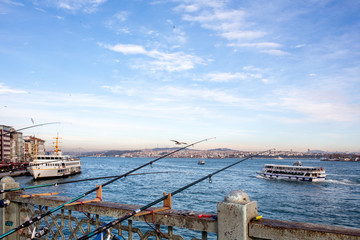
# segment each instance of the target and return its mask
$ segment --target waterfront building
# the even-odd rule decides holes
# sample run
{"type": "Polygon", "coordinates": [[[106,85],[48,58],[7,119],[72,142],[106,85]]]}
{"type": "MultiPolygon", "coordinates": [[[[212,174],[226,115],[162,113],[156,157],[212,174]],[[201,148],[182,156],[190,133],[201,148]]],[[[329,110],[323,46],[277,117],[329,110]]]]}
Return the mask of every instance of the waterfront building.
{"type": "Polygon", "coordinates": [[[24,151],[23,146],[23,134],[20,132],[12,131],[10,135],[10,152],[11,162],[22,162],[23,160],[24,151]]]}
{"type": "Polygon", "coordinates": [[[46,154],[45,145],[45,141],[39,138],[37,138],[33,136],[24,136],[24,147],[23,145],[24,159],[26,161],[30,161],[32,157],[35,157],[35,155],[44,155],[46,154]]]}
{"type": "Polygon", "coordinates": [[[4,125],[0,125],[0,157],[1,163],[6,163],[11,161],[11,156],[10,158],[11,153],[10,134],[10,132],[14,130],[14,129],[9,126],[4,125]]]}

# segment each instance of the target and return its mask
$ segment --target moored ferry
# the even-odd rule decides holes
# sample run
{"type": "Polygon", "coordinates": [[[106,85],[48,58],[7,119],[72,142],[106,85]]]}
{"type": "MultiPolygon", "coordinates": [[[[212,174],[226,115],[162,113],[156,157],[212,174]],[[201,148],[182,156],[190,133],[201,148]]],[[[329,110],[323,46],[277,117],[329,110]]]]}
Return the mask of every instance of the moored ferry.
{"type": "Polygon", "coordinates": [[[61,155],[61,153],[58,155],[40,155],[35,158],[29,165],[27,169],[30,174],[36,179],[45,178],[50,178],[63,177],[76,174],[81,172],[81,160],[72,158],[67,155],[61,155]]]}
{"type": "Polygon", "coordinates": [[[326,176],[324,167],[316,167],[302,166],[300,161],[292,165],[294,166],[288,165],[266,164],[262,171],[257,172],[258,176],[265,178],[272,179],[292,180],[299,181],[314,181],[312,182],[325,181],[326,176]]]}
{"type": "Polygon", "coordinates": [[[58,136],[56,139],[55,153],[52,155],[35,155],[34,159],[30,163],[27,169],[30,174],[36,179],[47,178],[52,178],[63,177],[73,175],[81,172],[81,160],[78,158],[73,158],[67,155],[62,155],[61,151],[58,148],[58,136]]]}

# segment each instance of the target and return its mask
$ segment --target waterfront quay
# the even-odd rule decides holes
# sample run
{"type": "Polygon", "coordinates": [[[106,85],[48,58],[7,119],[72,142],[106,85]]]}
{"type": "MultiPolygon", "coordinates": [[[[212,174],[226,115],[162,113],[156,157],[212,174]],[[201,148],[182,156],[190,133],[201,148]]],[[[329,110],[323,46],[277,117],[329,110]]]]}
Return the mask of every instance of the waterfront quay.
{"type": "MultiPolygon", "coordinates": [[[[175,210],[167,203],[162,211],[156,212],[156,208],[151,208],[147,211],[141,212],[125,222],[115,225],[106,232],[109,239],[140,239],[185,239],[202,240],[209,239],[232,240],[251,240],[272,239],[287,240],[308,239],[355,240],[360,239],[360,229],[346,227],[268,219],[259,216],[257,202],[250,200],[246,193],[239,190],[235,190],[228,193],[212,212],[217,214],[211,213],[196,212],[189,210],[175,210]],[[142,222],[152,223],[145,227],[142,222]]],[[[5,239],[14,240],[26,239],[30,237],[35,225],[37,230],[46,227],[50,229],[43,239],[76,239],[105,224],[103,219],[118,218],[132,212],[141,206],[101,201],[68,206],[57,213],[53,213],[21,231],[16,231],[5,239]]],[[[56,207],[67,202],[70,198],[61,196],[39,196],[33,195],[30,200],[23,197],[27,192],[14,192],[1,196],[12,201],[9,206],[0,209],[0,230],[2,234],[9,231],[23,223],[27,219],[31,219],[42,214],[50,208],[56,207]]],[[[16,188],[20,185],[11,178],[1,179],[1,189],[16,188]]]]}

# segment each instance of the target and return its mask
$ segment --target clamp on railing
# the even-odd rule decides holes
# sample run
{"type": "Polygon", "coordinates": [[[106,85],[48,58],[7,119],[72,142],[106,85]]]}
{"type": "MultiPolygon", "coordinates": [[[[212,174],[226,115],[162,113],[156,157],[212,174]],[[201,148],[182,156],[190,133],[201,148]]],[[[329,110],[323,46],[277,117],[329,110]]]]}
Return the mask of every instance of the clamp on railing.
{"type": "Polygon", "coordinates": [[[165,191],[163,194],[164,197],[167,196],[167,198],[163,200],[163,207],[154,208],[153,210],[145,210],[134,215],[135,216],[141,216],[145,215],[159,212],[171,209],[171,193],[168,194],[167,195],[165,191]]]}
{"type": "Polygon", "coordinates": [[[96,198],[95,198],[92,200],[87,200],[79,202],[75,202],[67,204],[64,206],[69,206],[82,204],[89,203],[98,202],[102,201],[102,185],[98,186],[98,185],[95,186],[99,189],[96,190],[96,198]]]}

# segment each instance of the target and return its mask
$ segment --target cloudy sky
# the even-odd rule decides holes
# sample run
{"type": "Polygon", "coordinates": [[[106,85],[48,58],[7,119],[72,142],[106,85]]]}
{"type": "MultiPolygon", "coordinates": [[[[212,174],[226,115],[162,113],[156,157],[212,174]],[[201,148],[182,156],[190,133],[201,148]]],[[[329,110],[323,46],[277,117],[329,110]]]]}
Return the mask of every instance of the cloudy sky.
{"type": "Polygon", "coordinates": [[[170,139],[192,142],[211,137],[217,138],[197,146],[198,149],[227,148],[242,150],[264,150],[270,148],[305,151],[310,148],[331,151],[360,151],[360,2],[356,0],[341,1],[321,0],[294,1],[290,0],[130,0],[0,0],[0,124],[13,126],[17,129],[35,124],[50,122],[62,123],[24,130],[24,135],[35,135],[47,141],[50,146],[57,133],[62,137],[64,150],[130,149],[174,146],[170,139]]]}

